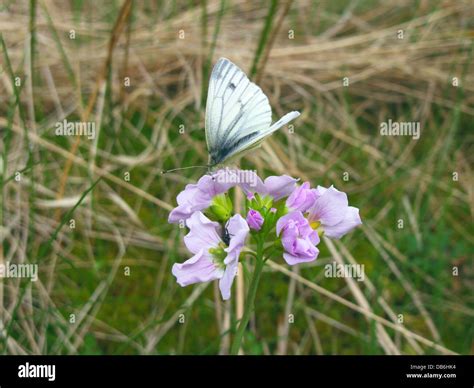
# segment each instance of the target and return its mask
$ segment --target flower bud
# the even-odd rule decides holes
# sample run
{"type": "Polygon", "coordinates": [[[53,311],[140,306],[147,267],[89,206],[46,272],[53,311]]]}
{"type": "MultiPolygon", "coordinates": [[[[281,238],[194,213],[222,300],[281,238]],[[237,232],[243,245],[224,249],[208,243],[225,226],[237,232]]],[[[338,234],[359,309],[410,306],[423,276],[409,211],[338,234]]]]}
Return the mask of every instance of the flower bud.
{"type": "Polygon", "coordinates": [[[258,231],[260,230],[264,222],[264,219],[261,214],[257,211],[253,209],[250,209],[247,215],[246,221],[251,229],[258,231]]]}

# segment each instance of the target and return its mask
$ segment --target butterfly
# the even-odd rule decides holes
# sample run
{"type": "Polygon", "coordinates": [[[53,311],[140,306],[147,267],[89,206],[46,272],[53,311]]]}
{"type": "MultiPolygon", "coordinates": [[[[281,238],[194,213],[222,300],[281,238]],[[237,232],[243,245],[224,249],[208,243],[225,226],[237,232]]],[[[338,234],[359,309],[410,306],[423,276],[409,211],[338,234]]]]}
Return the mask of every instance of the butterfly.
{"type": "Polygon", "coordinates": [[[209,153],[209,167],[214,167],[253,149],[259,146],[264,139],[283,126],[300,115],[296,110],[285,115],[276,122],[271,125],[272,111],[268,99],[259,86],[251,82],[243,71],[228,59],[220,58],[214,67],[210,77],[206,108],[205,127],[206,140],[209,153]]]}
{"type": "MultiPolygon", "coordinates": [[[[245,73],[237,66],[226,58],[220,58],[213,68],[210,79],[206,106],[205,125],[206,142],[209,154],[209,160],[207,165],[202,167],[214,168],[240,156],[249,151],[259,147],[264,139],[283,126],[300,115],[296,110],[285,115],[273,124],[271,124],[272,112],[268,99],[259,86],[250,81],[245,73]]],[[[174,169],[166,172],[178,170],[174,169]]]]}

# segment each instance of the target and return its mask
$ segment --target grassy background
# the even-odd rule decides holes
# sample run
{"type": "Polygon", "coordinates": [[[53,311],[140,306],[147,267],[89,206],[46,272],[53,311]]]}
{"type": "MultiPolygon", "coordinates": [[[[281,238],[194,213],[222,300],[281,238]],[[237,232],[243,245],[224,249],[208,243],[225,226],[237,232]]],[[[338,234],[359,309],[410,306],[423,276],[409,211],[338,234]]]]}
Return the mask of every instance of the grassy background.
{"type": "Polygon", "coordinates": [[[8,354],[227,354],[234,321],[239,317],[246,283],[235,288],[232,300],[223,304],[215,284],[179,288],[171,274],[171,265],[190,256],[181,242],[185,231],[166,223],[168,213],[185,184],[199,179],[199,170],[161,176],[161,169],[207,163],[203,126],[208,75],[218,57],[226,56],[251,74],[269,97],[275,119],[290,110],[301,110],[292,134],[287,128],[280,130],[259,150],[242,159],[239,166],[258,170],[260,176],[286,173],[323,186],[332,184],[349,194],[351,204],[360,208],[364,225],[338,242],[322,242],[317,262],[289,269],[279,257],[265,270],[257,298],[257,305],[242,351],[247,354],[470,354],[474,353],[473,172],[473,64],[474,5],[469,1],[247,1],[6,1],[0,7],[1,56],[0,65],[1,240],[0,262],[39,263],[40,280],[0,279],[0,353],[8,354]],[[94,121],[97,126],[97,139],[55,136],[54,124],[66,118],[70,121],[94,121]],[[324,278],[324,265],[333,261],[365,264],[366,281],[324,278]],[[380,136],[379,124],[389,119],[421,122],[421,138],[380,136]],[[349,77],[349,86],[343,87],[343,77],[349,77]]]}

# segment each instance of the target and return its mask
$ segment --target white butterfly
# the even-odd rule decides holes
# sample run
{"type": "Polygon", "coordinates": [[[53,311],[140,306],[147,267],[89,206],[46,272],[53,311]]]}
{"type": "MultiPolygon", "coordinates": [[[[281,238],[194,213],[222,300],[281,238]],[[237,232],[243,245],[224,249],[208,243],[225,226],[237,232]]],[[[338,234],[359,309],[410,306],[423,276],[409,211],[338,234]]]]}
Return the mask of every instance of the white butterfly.
{"type": "Polygon", "coordinates": [[[206,140],[209,153],[209,167],[213,167],[241,154],[259,146],[264,139],[283,126],[300,115],[297,111],[290,112],[271,125],[272,113],[268,98],[258,86],[251,82],[242,70],[226,58],[221,58],[214,67],[210,79],[206,109],[205,126],[206,140]]]}

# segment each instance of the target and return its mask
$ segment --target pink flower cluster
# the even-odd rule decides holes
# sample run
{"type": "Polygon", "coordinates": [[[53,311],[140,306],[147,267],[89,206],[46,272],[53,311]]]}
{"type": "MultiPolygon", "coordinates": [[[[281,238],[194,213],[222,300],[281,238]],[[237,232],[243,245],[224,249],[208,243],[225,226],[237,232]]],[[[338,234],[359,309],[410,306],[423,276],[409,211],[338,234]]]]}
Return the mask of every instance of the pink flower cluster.
{"type": "Polygon", "coordinates": [[[245,246],[248,235],[265,239],[265,242],[275,242],[281,249],[284,260],[290,265],[313,261],[319,254],[318,245],[322,234],[328,237],[338,239],[362,223],[357,208],[349,206],[347,195],[332,186],[328,188],[321,187],[311,188],[308,182],[298,185],[298,180],[286,175],[268,177],[264,181],[253,172],[247,171],[245,175],[239,170],[222,169],[214,173],[201,177],[197,183],[187,185],[177,198],[178,206],[170,212],[169,223],[185,222],[190,231],[184,238],[185,244],[193,256],[182,264],[174,264],[172,272],[181,286],[218,279],[223,300],[230,298],[231,285],[236,274],[240,255],[245,246]],[[246,219],[239,214],[233,215],[233,205],[227,193],[233,186],[240,186],[246,195],[246,219]]]}

